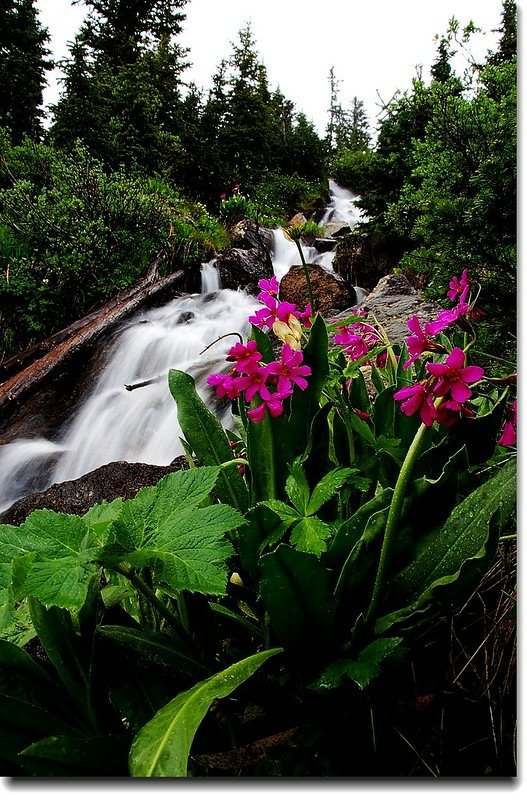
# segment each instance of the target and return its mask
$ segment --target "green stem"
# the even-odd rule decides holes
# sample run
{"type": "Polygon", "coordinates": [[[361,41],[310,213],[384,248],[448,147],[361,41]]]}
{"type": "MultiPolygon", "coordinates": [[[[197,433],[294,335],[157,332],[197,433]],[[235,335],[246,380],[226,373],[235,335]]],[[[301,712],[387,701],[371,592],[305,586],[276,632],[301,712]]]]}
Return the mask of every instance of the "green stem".
{"type": "Polygon", "coordinates": [[[132,569],[126,564],[122,562],[114,567],[115,571],[127,578],[130,582],[151,604],[158,612],[163,619],[172,627],[175,632],[185,640],[188,641],[188,634],[178,617],[171,611],[167,607],[157,595],[155,591],[132,569]]]}
{"type": "Polygon", "coordinates": [[[298,249],[303,267],[306,280],[307,287],[309,300],[313,314],[315,314],[316,310],[313,296],[312,287],[310,279],[309,272],[302,250],[300,242],[296,240],[297,249],[298,249]]]}
{"type": "Polygon", "coordinates": [[[407,487],[426,432],[429,428],[422,423],[414,437],[401,468],[395,487],[390,506],[373,590],[372,596],[366,616],[366,622],[371,623],[375,613],[379,600],[384,589],[385,577],[397,531],[407,487]]]}

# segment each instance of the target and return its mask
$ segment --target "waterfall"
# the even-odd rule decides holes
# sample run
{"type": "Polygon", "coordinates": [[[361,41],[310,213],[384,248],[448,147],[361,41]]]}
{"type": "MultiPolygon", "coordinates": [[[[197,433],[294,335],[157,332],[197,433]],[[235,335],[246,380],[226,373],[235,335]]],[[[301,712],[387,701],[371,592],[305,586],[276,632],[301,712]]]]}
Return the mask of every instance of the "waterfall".
{"type": "Polygon", "coordinates": [[[212,260],[201,265],[201,292],[204,294],[215,292],[221,290],[221,284],[220,275],[216,265],[217,258],[213,258],[212,260]]]}
{"type": "MultiPolygon", "coordinates": [[[[256,300],[244,292],[224,290],[214,295],[193,295],[176,298],[163,307],[143,312],[128,320],[112,338],[99,378],[78,410],[65,425],[55,443],[45,439],[19,440],[0,448],[0,512],[28,493],[47,489],[51,484],[76,478],[106,463],[119,460],[166,465],[183,452],[176,405],[168,389],[167,376],[170,367],[193,374],[198,392],[210,405],[214,400],[205,380],[209,374],[224,369],[226,352],[237,339],[231,336],[216,342],[221,335],[234,332],[247,336],[249,331],[248,317],[258,305],[256,300]]],[[[215,407],[222,424],[228,425],[231,419],[229,403],[215,407]]]]}
{"type": "MultiPolygon", "coordinates": [[[[175,403],[168,390],[167,373],[170,368],[186,371],[194,376],[198,393],[213,408],[225,426],[232,420],[229,403],[219,403],[206,383],[207,375],[225,369],[225,355],[235,341],[234,336],[217,341],[220,336],[235,332],[247,337],[249,330],[248,318],[259,305],[255,298],[242,291],[222,290],[214,259],[201,267],[201,295],[189,295],[172,300],[165,307],[143,311],[121,324],[105,344],[104,363],[92,388],[52,440],[44,438],[20,439],[0,447],[0,512],[25,495],[44,490],[54,483],[77,478],[104,464],[119,460],[166,465],[183,452],[175,403]]],[[[281,228],[273,232],[273,268],[278,281],[300,260],[296,244],[285,237],[281,228]]],[[[314,247],[303,246],[302,250],[307,263],[317,263],[331,273],[333,253],[318,253],[314,247]]],[[[348,204],[350,193],[330,182],[331,202],[340,209],[345,197],[348,204]]]]}
{"type": "Polygon", "coordinates": [[[329,189],[330,201],[319,224],[322,226],[331,221],[341,221],[347,223],[352,230],[358,222],[366,220],[364,214],[355,204],[359,196],[344,188],[339,186],[335,181],[330,179],[329,182],[329,189]]]}

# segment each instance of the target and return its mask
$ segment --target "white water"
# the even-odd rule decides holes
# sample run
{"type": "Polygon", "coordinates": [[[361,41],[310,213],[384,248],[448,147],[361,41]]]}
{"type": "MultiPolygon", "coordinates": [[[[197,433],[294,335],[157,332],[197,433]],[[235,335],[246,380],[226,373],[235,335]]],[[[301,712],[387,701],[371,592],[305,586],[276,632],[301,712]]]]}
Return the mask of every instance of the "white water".
{"type": "Polygon", "coordinates": [[[205,294],[218,291],[221,289],[221,283],[219,271],[216,267],[216,257],[209,262],[201,264],[201,292],[205,294]]]}
{"type": "Polygon", "coordinates": [[[365,213],[354,204],[359,198],[359,196],[340,186],[330,179],[329,186],[330,201],[319,224],[323,227],[327,222],[340,221],[347,223],[352,230],[359,222],[366,220],[365,213]]]}
{"type": "MultiPolygon", "coordinates": [[[[40,491],[55,483],[76,478],[104,464],[119,460],[165,465],[184,452],[180,442],[181,431],[177,420],[176,405],[168,389],[167,374],[170,368],[185,370],[195,377],[197,390],[207,402],[213,397],[205,382],[208,374],[224,369],[227,350],[238,340],[233,337],[222,339],[200,355],[202,351],[223,334],[237,331],[246,337],[249,331],[248,317],[259,304],[244,292],[224,290],[214,295],[192,295],[175,299],[162,308],[142,313],[127,322],[109,350],[106,363],[96,383],[77,413],[72,418],[56,443],[45,439],[19,440],[0,448],[0,512],[29,492],[40,491]],[[152,382],[129,391],[126,386],[145,382],[152,382]]],[[[230,411],[228,403],[219,414],[222,424],[230,423],[230,411]]]]}
{"type": "MultiPolygon", "coordinates": [[[[218,405],[206,383],[207,375],[225,369],[225,354],[236,340],[233,336],[219,341],[202,353],[218,337],[234,331],[246,336],[249,330],[248,317],[259,305],[254,298],[241,291],[222,290],[214,259],[201,268],[202,294],[177,298],[161,308],[143,312],[125,322],[112,338],[96,383],[54,441],[43,438],[21,439],[0,447],[0,512],[27,494],[44,490],[54,483],[77,478],[104,464],[119,460],[166,465],[183,452],[175,403],[168,390],[167,375],[169,368],[187,371],[195,377],[197,390],[206,402],[212,403],[222,423],[228,425],[231,419],[229,404],[218,405]],[[145,383],[130,391],[125,387],[145,383]]],[[[301,262],[296,244],[286,239],[281,229],[274,231],[273,266],[279,281],[292,265],[301,262]]],[[[302,247],[306,263],[318,263],[332,273],[332,253],[319,254],[313,247],[302,247]]],[[[339,199],[333,185],[331,198],[339,199]]]]}

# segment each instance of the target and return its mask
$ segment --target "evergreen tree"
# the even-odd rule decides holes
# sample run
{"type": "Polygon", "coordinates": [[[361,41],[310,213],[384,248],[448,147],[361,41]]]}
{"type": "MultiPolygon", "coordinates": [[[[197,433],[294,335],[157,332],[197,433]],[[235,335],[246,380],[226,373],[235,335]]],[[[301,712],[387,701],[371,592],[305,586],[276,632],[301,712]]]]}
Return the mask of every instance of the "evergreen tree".
{"type": "Polygon", "coordinates": [[[181,30],[182,14],[178,12],[187,0],[86,0],[90,11],[70,51],[70,57],[65,65],[64,92],[54,110],[55,119],[51,134],[59,145],[71,147],[77,138],[83,140],[93,154],[113,168],[122,164],[139,167],[147,172],[166,172],[172,169],[179,151],[179,139],[183,122],[181,103],[181,73],[185,66],[183,50],[173,40],[181,30]]]}
{"type": "Polygon", "coordinates": [[[40,139],[42,132],[42,93],[45,82],[45,72],[52,67],[48,58],[49,54],[46,44],[49,39],[47,31],[40,23],[33,0],[1,0],[0,5],[0,126],[6,126],[10,131],[14,142],[18,143],[27,135],[34,139],[40,139]]]}
{"type": "Polygon", "coordinates": [[[511,60],[517,56],[517,8],[515,0],[503,0],[501,19],[501,24],[498,30],[501,34],[497,52],[489,57],[488,63],[492,65],[497,65],[511,60]]]}

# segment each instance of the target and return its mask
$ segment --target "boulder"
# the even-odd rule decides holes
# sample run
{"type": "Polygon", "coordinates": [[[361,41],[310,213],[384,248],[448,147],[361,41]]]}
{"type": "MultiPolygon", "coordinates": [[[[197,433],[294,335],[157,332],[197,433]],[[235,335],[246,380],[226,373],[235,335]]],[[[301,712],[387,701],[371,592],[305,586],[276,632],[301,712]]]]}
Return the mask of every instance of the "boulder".
{"type": "Polygon", "coordinates": [[[256,248],[249,249],[231,248],[219,255],[216,262],[216,266],[219,271],[222,288],[238,290],[236,289],[242,288],[252,293],[258,293],[257,282],[272,273],[272,264],[268,253],[256,248]]]}
{"type": "MultiPolygon", "coordinates": [[[[318,310],[325,316],[339,311],[351,305],[355,299],[354,295],[339,276],[328,272],[318,265],[308,265],[309,274],[313,293],[318,310]]],[[[280,283],[280,300],[294,303],[300,308],[304,308],[309,301],[306,279],[302,265],[291,267],[280,283]]]]}
{"type": "Polygon", "coordinates": [[[321,226],[324,232],[324,237],[327,238],[335,239],[350,233],[351,229],[348,223],[344,221],[340,220],[332,220],[321,226]]]}
{"type": "MultiPolygon", "coordinates": [[[[407,324],[408,319],[416,314],[423,324],[435,318],[441,309],[439,305],[427,299],[409,283],[408,279],[404,275],[396,274],[391,274],[382,278],[373,291],[365,297],[360,307],[376,318],[383,327],[393,343],[402,343],[410,333],[407,324]]],[[[354,311],[351,307],[332,319],[337,322],[339,318],[343,319],[354,311]]]]}
{"type": "Polygon", "coordinates": [[[334,249],[336,244],[336,240],[332,238],[314,238],[313,245],[319,253],[329,252],[334,249]]]}
{"type": "Polygon", "coordinates": [[[338,240],[333,265],[334,270],[350,285],[362,285],[371,291],[382,277],[392,272],[397,263],[400,254],[391,253],[383,244],[370,235],[354,233],[344,236],[338,240]]]}
{"type": "Polygon", "coordinates": [[[22,498],[0,515],[0,524],[20,525],[32,511],[39,509],[51,509],[57,512],[81,515],[85,514],[92,506],[104,501],[110,501],[118,497],[126,500],[133,498],[142,487],[154,485],[166,475],[177,470],[186,468],[187,464],[185,457],[177,457],[169,466],[159,466],[139,463],[115,462],[100,467],[78,479],[55,484],[45,491],[22,498]]]}
{"type": "Polygon", "coordinates": [[[229,233],[232,247],[245,250],[255,249],[272,250],[273,244],[273,231],[267,228],[261,226],[253,220],[244,219],[240,221],[230,229],[229,233]]]}

